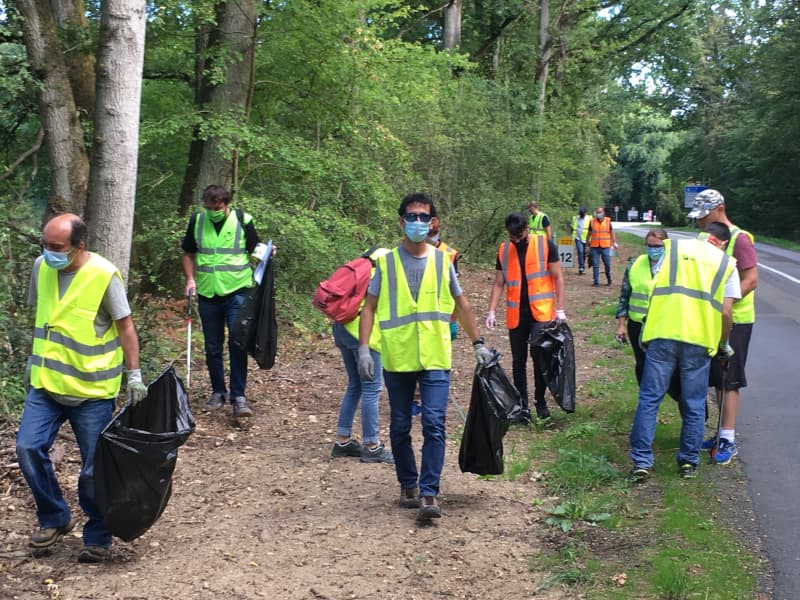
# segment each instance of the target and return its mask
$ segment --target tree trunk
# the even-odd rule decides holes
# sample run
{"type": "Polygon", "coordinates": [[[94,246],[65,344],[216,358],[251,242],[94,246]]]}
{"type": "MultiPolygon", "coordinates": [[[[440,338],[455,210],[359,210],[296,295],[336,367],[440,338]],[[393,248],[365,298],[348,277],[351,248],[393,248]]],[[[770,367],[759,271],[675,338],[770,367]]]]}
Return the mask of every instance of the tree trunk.
{"type": "Polygon", "coordinates": [[[51,0],[56,23],[63,32],[69,46],[69,51],[64,52],[64,58],[76,106],[83,113],[88,121],[94,121],[95,101],[95,91],[94,52],[83,0],[51,0]]]}
{"type": "MultiPolygon", "coordinates": [[[[254,0],[244,0],[240,3],[230,2],[218,4],[217,9],[219,28],[219,40],[217,52],[228,57],[224,67],[224,78],[220,83],[211,87],[208,108],[214,116],[228,114],[233,117],[232,122],[237,122],[247,116],[252,81],[253,59],[256,35],[256,9],[254,0]]],[[[216,184],[231,188],[231,194],[235,195],[236,183],[233,179],[235,152],[231,154],[221,151],[218,136],[212,136],[205,140],[194,196],[198,204],[203,190],[207,185],[216,184]]],[[[214,47],[210,53],[214,55],[214,47]]]]}
{"type": "Polygon", "coordinates": [[[146,4],[144,0],[106,0],[101,19],[97,72],[97,113],[94,138],[89,201],[87,205],[87,222],[90,234],[88,245],[115,264],[127,282],[133,226],[137,169],[139,121],[145,34],[145,12],[146,4]]]}
{"type": "Polygon", "coordinates": [[[549,30],[549,0],[539,0],[538,50],[538,55],[536,81],[538,85],[538,90],[537,111],[540,119],[544,117],[547,83],[550,59],[552,54],[551,43],[552,43],[549,30]]]}
{"type": "Polygon", "coordinates": [[[445,50],[453,50],[460,46],[461,40],[462,6],[462,0],[451,0],[444,10],[444,21],[443,44],[445,50]]]}
{"type": "Polygon", "coordinates": [[[46,141],[51,177],[51,194],[49,200],[49,210],[53,212],[73,212],[82,216],[85,207],[89,173],[89,161],[84,142],[84,133],[77,115],[76,107],[60,43],[56,33],[54,16],[49,0],[19,0],[18,7],[23,16],[24,38],[29,60],[34,74],[42,83],[40,94],[40,116],[46,135],[46,141]]]}

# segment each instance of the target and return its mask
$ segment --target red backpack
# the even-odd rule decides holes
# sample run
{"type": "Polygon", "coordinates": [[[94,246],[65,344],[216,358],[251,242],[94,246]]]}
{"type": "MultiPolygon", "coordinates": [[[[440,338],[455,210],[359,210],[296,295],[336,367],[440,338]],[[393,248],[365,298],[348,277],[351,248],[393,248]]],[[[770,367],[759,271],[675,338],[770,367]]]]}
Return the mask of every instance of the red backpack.
{"type": "Polygon", "coordinates": [[[372,256],[377,248],[373,247],[359,257],[337,268],[329,278],[318,284],[311,303],[324,314],[338,323],[343,324],[355,319],[359,314],[362,301],[366,294],[368,286],[377,257],[372,256]]]}

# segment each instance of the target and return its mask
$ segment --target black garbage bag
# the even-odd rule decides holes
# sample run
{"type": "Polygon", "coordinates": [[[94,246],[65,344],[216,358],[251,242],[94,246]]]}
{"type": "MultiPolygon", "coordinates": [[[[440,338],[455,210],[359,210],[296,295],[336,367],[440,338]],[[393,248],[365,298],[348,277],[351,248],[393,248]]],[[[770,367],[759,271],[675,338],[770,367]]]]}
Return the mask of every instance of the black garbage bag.
{"type": "Polygon", "coordinates": [[[261,369],[269,369],[274,366],[277,350],[277,334],[278,330],[275,306],[275,261],[273,257],[267,262],[260,285],[250,288],[236,317],[230,332],[230,338],[232,343],[253,357],[261,369]]]}
{"type": "Polygon", "coordinates": [[[554,321],[544,328],[532,342],[532,350],[535,367],[543,374],[549,390],[558,404],[564,411],[571,413],[575,411],[576,372],[573,335],[567,323],[554,321]]]}
{"type": "Polygon", "coordinates": [[[146,532],[159,518],[166,506],[172,492],[172,476],[177,460],[177,450],[194,430],[195,423],[189,407],[187,394],[174,369],[170,367],[149,385],[147,397],[134,407],[126,404],[112,418],[102,432],[95,451],[94,476],[96,503],[111,534],[126,541],[131,541],[146,532]]]}
{"type": "Polygon", "coordinates": [[[522,409],[519,393],[507,376],[499,363],[501,355],[493,348],[494,357],[485,367],[477,367],[474,375],[470,405],[461,441],[459,453],[459,465],[462,472],[470,472],[482,475],[504,473],[502,440],[508,429],[509,423],[518,420],[522,409]]]}

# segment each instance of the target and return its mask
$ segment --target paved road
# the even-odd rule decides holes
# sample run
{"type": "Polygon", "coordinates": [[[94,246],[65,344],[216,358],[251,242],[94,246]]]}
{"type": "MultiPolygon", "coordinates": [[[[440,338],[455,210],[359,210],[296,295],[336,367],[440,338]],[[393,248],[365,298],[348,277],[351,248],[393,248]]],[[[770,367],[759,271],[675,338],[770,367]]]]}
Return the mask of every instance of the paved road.
{"type": "MultiPolygon", "coordinates": [[[[759,284],[756,297],[756,323],[750,345],[747,367],[748,387],[742,390],[742,403],[736,427],[740,461],[748,480],[749,490],[765,549],[774,570],[774,600],[800,600],[800,479],[795,458],[800,437],[800,405],[797,385],[800,359],[800,254],[756,242],[759,262],[759,284]]],[[[617,223],[615,229],[634,231],[623,223],[617,223]]],[[[688,234],[682,232],[670,232],[671,238],[688,234]]],[[[646,228],[635,232],[643,236],[646,228]]]]}

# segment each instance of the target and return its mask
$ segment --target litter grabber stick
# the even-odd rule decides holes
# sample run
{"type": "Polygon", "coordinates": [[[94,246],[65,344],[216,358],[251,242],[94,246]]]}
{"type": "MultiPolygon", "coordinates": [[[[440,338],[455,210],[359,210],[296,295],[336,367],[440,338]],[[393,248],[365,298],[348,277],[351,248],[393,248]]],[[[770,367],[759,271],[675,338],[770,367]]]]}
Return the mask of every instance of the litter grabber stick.
{"type": "Polygon", "coordinates": [[[710,457],[712,464],[715,460],[717,455],[723,421],[726,379],[728,364],[729,360],[725,359],[721,361],[722,371],[721,390],[715,392],[717,398],[719,409],[718,422],[714,444],[710,450],[710,457]]]}
{"type": "Polygon", "coordinates": [[[193,292],[190,292],[187,296],[187,329],[188,333],[187,338],[187,353],[186,376],[186,387],[188,392],[190,387],[191,367],[192,332],[192,319],[193,297],[193,292]]]}

